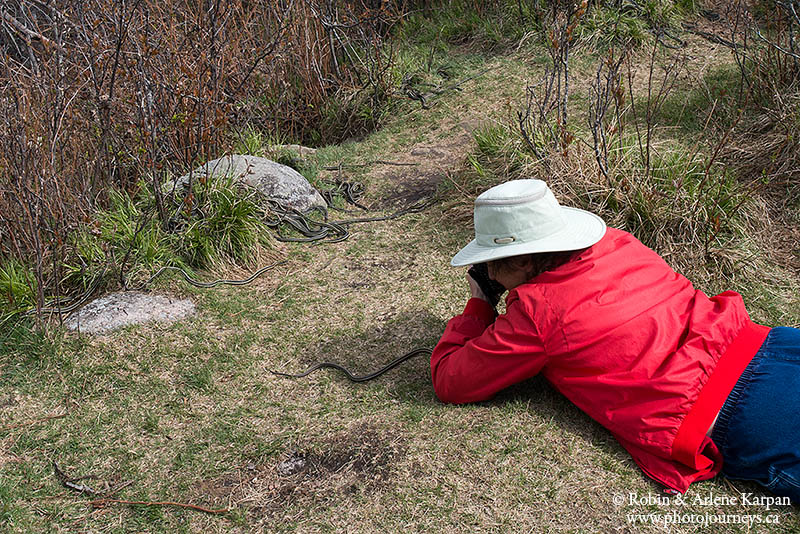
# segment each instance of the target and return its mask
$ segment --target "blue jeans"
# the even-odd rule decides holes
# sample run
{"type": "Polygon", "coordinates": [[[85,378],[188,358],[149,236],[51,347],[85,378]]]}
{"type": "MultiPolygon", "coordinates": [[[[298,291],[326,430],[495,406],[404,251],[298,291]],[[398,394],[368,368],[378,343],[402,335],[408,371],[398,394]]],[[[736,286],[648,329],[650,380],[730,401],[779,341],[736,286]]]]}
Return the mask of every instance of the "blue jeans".
{"type": "Polygon", "coordinates": [[[712,439],[721,451],[723,458],[723,474],[729,478],[756,481],[777,495],[787,496],[796,504],[800,504],[800,329],[779,327],[771,329],[761,348],[741,376],[724,404],[712,433],[712,439]]]}

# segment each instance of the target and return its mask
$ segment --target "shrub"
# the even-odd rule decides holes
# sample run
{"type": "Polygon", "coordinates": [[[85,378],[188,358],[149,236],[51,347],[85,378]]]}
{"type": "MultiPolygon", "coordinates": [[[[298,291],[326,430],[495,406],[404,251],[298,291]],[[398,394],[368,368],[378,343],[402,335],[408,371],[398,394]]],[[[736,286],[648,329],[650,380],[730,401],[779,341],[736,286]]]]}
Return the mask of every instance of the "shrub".
{"type": "Polygon", "coordinates": [[[592,33],[594,27],[607,16],[631,29],[658,33],[658,28],[673,27],[675,12],[666,3],[651,2],[635,13],[615,11],[599,5],[584,16],[572,6],[566,13],[559,13],[557,4],[551,4],[550,20],[558,21],[545,44],[555,51],[540,83],[530,85],[516,124],[476,132],[477,149],[468,157],[468,165],[457,181],[457,189],[462,192],[455,216],[468,221],[475,195],[493,185],[509,179],[538,177],[548,182],[563,202],[600,214],[611,226],[627,229],[657,251],[678,260],[672,263],[684,272],[706,279],[705,265],[717,264],[719,277],[734,270],[736,252],[747,227],[751,230],[765,223],[747,215],[751,211],[763,213],[752,184],[741,182],[733,171],[721,163],[720,156],[731,141],[731,131],[739,118],[691,125],[703,141],[688,149],[685,143],[662,135],[658,121],[668,116],[682,117],[684,107],[695,113],[702,100],[712,98],[724,105],[735,100],[736,96],[717,88],[719,81],[735,87],[728,72],[713,73],[708,80],[710,88],[705,94],[688,93],[676,91],[676,80],[683,61],[680,50],[664,47],[659,39],[641,39],[607,30],[601,37],[592,33]],[[581,38],[598,53],[597,72],[590,89],[587,113],[575,113],[575,100],[568,90],[570,83],[566,48],[579,44],[569,29],[582,27],[581,38]],[[645,74],[645,88],[633,94],[634,76],[641,64],[650,69],[645,74]],[[586,117],[585,125],[575,123],[574,116],[586,117]],[[566,112],[569,100],[571,113],[566,112]]]}
{"type": "MultiPolygon", "coordinates": [[[[80,232],[94,232],[99,212],[126,216],[113,195],[134,195],[142,178],[150,180],[154,212],[163,232],[169,229],[170,208],[159,187],[166,176],[175,175],[224,153],[233,145],[233,132],[249,127],[268,132],[282,131],[293,137],[323,143],[366,132],[378,125],[390,93],[387,75],[392,59],[391,48],[384,48],[383,39],[400,14],[396,3],[382,2],[374,8],[355,0],[284,2],[253,2],[237,0],[207,4],[183,0],[124,2],[108,0],[81,0],[59,4],[14,0],[4,4],[0,27],[0,254],[33,266],[39,307],[44,305],[45,294],[60,292],[61,265],[76,246],[83,247],[66,267],[68,280],[80,280],[100,254],[80,232]]],[[[140,230],[135,240],[153,240],[155,230],[140,230]]],[[[105,223],[121,226],[134,224],[117,219],[105,223]]],[[[142,254],[158,255],[157,246],[142,254]]]]}
{"type": "Polygon", "coordinates": [[[785,218],[785,208],[800,204],[800,141],[797,134],[800,123],[800,55],[797,44],[800,33],[800,4],[795,0],[760,0],[752,3],[738,3],[729,15],[730,34],[734,40],[732,51],[738,66],[744,97],[735,103],[743,112],[742,128],[737,133],[732,147],[723,156],[737,168],[743,178],[771,194],[781,218],[785,218]]]}

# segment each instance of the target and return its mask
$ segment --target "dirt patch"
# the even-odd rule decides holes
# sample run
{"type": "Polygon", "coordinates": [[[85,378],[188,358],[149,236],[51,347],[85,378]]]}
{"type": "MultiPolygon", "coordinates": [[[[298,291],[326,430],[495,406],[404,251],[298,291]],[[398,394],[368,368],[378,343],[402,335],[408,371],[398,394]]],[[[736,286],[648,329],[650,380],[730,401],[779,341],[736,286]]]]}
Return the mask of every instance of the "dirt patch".
{"type": "Polygon", "coordinates": [[[371,422],[356,422],[346,429],[314,443],[297,443],[269,462],[258,464],[252,463],[216,478],[199,482],[194,489],[203,501],[243,509],[251,523],[257,523],[283,516],[287,509],[299,507],[306,508],[334,499],[340,500],[364,490],[376,491],[390,483],[394,471],[393,466],[398,456],[404,454],[405,446],[396,433],[371,422]]]}
{"type": "Polygon", "coordinates": [[[383,200],[383,207],[387,209],[391,208],[396,209],[401,209],[434,196],[440,183],[445,179],[447,173],[434,171],[415,174],[400,175],[391,177],[391,180],[395,186],[394,190],[383,200]]]}
{"type": "Polygon", "coordinates": [[[341,280],[342,286],[352,289],[365,289],[374,287],[388,276],[396,279],[400,275],[412,271],[413,259],[397,256],[382,256],[372,255],[372,256],[349,258],[344,267],[346,271],[341,280]]]}
{"type": "Polygon", "coordinates": [[[436,142],[419,143],[410,147],[404,155],[397,155],[397,159],[412,165],[396,166],[375,166],[370,174],[374,181],[381,184],[381,194],[380,209],[401,209],[433,196],[442,181],[452,172],[456,171],[470,149],[472,141],[470,128],[463,125],[450,126],[442,126],[440,132],[441,138],[436,142]]]}
{"type": "Polygon", "coordinates": [[[388,432],[369,425],[358,424],[344,432],[335,435],[324,443],[322,447],[308,451],[305,455],[309,475],[317,479],[330,478],[333,474],[348,472],[353,474],[362,481],[371,484],[386,482],[390,476],[392,460],[400,451],[396,439],[388,432]]]}

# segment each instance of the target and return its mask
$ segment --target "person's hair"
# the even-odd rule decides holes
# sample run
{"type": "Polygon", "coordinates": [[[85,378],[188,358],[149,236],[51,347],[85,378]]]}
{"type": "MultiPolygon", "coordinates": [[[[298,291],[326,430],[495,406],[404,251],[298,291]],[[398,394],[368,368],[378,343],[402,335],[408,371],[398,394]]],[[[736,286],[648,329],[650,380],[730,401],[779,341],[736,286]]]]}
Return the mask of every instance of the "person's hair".
{"type": "Polygon", "coordinates": [[[550,271],[568,262],[575,255],[584,251],[586,249],[566,251],[539,253],[535,253],[509,257],[496,260],[492,262],[497,270],[503,272],[507,272],[519,269],[523,265],[529,264],[528,259],[530,259],[530,268],[526,270],[526,279],[529,280],[545,272],[550,271]]]}

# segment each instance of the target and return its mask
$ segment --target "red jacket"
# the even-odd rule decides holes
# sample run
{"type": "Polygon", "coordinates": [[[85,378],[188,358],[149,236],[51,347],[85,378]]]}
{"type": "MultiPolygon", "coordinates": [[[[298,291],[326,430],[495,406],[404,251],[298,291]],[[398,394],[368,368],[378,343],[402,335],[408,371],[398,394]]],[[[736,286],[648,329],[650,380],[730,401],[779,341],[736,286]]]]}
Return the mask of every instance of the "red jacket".
{"type": "Polygon", "coordinates": [[[497,317],[488,302],[471,298],[462,314],[451,319],[431,358],[432,379],[437,396],[444,402],[462,403],[486,400],[503,388],[541,373],[559,391],[613,434],[647,475],[675,491],[685,492],[692,482],[714,477],[722,467],[721,453],[705,434],[742,372],[765,339],[768,329],[751,322],[739,294],[728,291],[711,298],[694,288],[686,278],[674,272],[663,259],[626,232],[609,228],[602,240],[554,270],[542,274],[509,292],[506,301],[506,313],[497,317]]]}

